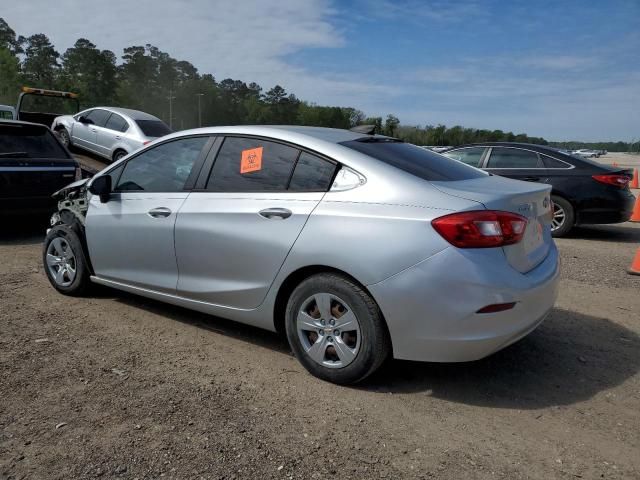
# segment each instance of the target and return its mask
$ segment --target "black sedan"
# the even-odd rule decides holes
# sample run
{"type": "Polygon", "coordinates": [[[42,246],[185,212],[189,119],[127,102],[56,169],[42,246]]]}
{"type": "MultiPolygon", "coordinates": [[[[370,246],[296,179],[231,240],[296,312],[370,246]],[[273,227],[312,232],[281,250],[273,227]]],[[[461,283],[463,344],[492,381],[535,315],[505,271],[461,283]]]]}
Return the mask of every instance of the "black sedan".
{"type": "Polygon", "coordinates": [[[81,177],[81,171],[76,161],[48,127],[38,124],[16,121],[0,120],[0,215],[9,215],[52,212],[57,203],[50,196],[58,190],[81,177]]]}
{"type": "Polygon", "coordinates": [[[563,153],[553,148],[539,145],[515,143],[489,142],[464,145],[447,150],[441,154],[485,170],[490,173],[520,180],[551,184],[552,188],[552,199],[554,206],[554,216],[552,224],[552,234],[557,237],[567,234],[577,224],[601,224],[625,222],[630,218],[635,200],[628,187],[632,172],[628,170],[608,166],[586,159],[563,153]]]}

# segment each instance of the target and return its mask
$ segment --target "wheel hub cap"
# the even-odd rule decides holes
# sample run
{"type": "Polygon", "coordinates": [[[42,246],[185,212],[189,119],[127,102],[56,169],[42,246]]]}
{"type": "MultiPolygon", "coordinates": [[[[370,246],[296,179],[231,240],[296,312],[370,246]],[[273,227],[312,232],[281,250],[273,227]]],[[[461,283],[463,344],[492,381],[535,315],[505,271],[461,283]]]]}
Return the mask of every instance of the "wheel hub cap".
{"type": "Polygon", "coordinates": [[[46,256],[46,262],[49,273],[54,280],[56,284],[65,287],[71,285],[75,278],[76,274],[76,258],[67,240],[61,237],[57,237],[48,245],[46,256]]]}
{"type": "Polygon", "coordinates": [[[300,341],[306,353],[318,364],[331,368],[342,368],[350,364],[355,358],[360,348],[361,336],[359,322],[349,305],[337,296],[327,293],[320,293],[310,297],[303,302],[297,318],[297,330],[300,341]]]}

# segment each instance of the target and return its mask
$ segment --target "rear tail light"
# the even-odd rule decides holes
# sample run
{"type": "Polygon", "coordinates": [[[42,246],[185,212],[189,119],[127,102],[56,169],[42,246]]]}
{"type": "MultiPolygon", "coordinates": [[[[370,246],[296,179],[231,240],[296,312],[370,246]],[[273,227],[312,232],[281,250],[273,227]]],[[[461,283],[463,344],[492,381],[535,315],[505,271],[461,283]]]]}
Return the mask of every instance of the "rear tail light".
{"type": "Polygon", "coordinates": [[[440,217],[432,221],[433,228],[446,240],[453,245],[460,248],[488,248],[505,246],[517,243],[522,240],[527,224],[527,219],[520,215],[509,212],[484,210],[478,211],[460,212],[440,217]]]}
{"type": "Polygon", "coordinates": [[[75,171],[75,181],[81,180],[82,178],[82,171],[80,167],[78,166],[76,166],[75,171]]]}
{"type": "Polygon", "coordinates": [[[598,182],[606,184],[615,186],[621,188],[626,188],[631,180],[628,175],[616,174],[603,174],[601,175],[593,175],[592,178],[598,182]]]}

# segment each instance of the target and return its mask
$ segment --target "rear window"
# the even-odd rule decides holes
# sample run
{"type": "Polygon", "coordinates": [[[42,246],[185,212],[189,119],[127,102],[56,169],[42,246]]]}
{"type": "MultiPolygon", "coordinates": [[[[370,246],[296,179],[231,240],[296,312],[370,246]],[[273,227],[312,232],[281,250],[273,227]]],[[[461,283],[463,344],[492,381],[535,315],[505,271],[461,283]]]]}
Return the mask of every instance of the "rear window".
{"type": "Polygon", "coordinates": [[[142,131],[145,136],[150,137],[161,137],[172,132],[167,125],[163,122],[159,120],[136,120],[136,123],[142,131]]]}
{"type": "Polygon", "coordinates": [[[5,158],[70,158],[48,129],[42,127],[17,125],[0,125],[0,159],[5,158]]]}
{"type": "Polygon", "coordinates": [[[406,143],[399,141],[380,139],[373,137],[366,137],[365,139],[342,142],[342,145],[367,155],[427,181],[457,181],[483,177],[487,174],[479,170],[431,151],[406,143]]]}

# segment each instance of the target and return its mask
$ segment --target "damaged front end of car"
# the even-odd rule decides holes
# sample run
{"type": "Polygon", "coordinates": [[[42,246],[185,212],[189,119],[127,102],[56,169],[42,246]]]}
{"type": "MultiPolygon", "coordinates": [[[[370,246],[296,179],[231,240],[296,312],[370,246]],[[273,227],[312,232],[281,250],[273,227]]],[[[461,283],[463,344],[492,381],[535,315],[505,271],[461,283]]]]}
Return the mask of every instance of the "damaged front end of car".
{"type": "Polygon", "coordinates": [[[62,224],[71,226],[78,225],[83,231],[88,207],[88,197],[89,193],[87,187],[88,179],[83,179],[70,184],[53,194],[52,197],[58,201],[58,210],[51,216],[50,223],[51,227],[62,224]]]}

